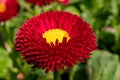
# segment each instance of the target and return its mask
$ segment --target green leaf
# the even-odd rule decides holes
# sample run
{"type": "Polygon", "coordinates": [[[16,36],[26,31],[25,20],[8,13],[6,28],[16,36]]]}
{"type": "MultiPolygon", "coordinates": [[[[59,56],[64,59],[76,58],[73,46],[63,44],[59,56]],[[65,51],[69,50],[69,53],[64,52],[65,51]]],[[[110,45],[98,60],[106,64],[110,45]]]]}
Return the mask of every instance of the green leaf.
{"type": "Polygon", "coordinates": [[[92,13],[90,11],[86,11],[81,14],[81,15],[88,23],[92,24],[94,22],[94,18],[92,13]]]}
{"type": "Polygon", "coordinates": [[[70,4],[77,3],[83,0],[70,0],[70,4]]]}
{"type": "Polygon", "coordinates": [[[116,71],[116,72],[114,80],[120,80],[120,75],[119,77],[120,73],[120,63],[119,63],[117,68],[116,71]]]}
{"type": "Polygon", "coordinates": [[[90,74],[89,77],[91,80],[114,80],[115,79],[115,75],[117,67],[119,63],[119,57],[116,55],[110,53],[106,51],[102,51],[99,50],[95,51],[94,51],[90,60],[88,60],[88,67],[87,65],[89,73],[90,74]]]}
{"type": "Polygon", "coordinates": [[[119,52],[120,46],[120,24],[117,26],[115,26],[115,44],[114,49],[119,52]]]}
{"type": "Polygon", "coordinates": [[[6,77],[7,74],[8,76],[9,68],[10,70],[13,66],[12,61],[9,56],[7,52],[8,51],[3,50],[5,49],[0,48],[0,76],[1,78],[6,77]]]}
{"type": "Polygon", "coordinates": [[[71,69],[69,78],[71,79],[69,80],[88,80],[88,76],[86,68],[86,64],[80,64],[76,65],[71,69]]]}
{"type": "Polygon", "coordinates": [[[69,6],[65,8],[64,11],[67,11],[74,14],[80,15],[80,13],[78,9],[74,6],[69,6]]]}

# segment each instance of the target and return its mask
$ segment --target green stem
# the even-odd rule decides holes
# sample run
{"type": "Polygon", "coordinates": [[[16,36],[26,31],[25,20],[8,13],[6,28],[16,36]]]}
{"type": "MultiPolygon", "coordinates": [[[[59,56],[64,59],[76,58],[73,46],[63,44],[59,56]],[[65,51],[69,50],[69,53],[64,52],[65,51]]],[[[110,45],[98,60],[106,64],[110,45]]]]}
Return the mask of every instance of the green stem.
{"type": "Polygon", "coordinates": [[[54,80],[61,80],[60,75],[60,73],[59,72],[55,70],[54,73],[54,80]]]}

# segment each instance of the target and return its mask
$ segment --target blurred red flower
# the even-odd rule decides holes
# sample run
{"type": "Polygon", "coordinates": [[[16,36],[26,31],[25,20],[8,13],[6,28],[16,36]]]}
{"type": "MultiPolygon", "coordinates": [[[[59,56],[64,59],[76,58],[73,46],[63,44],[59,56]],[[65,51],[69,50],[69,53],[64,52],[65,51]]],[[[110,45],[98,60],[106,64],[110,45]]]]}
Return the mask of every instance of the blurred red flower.
{"type": "Polygon", "coordinates": [[[41,6],[49,4],[55,0],[26,0],[27,2],[37,5],[41,6]]]}
{"type": "Polygon", "coordinates": [[[16,50],[20,51],[22,56],[24,56],[24,58],[29,64],[33,64],[33,67],[37,67],[39,68],[46,69],[46,73],[50,71],[51,69],[54,73],[55,70],[59,71],[59,69],[63,69],[66,67],[71,67],[79,62],[85,62],[86,59],[90,58],[90,52],[96,49],[96,39],[95,34],[94,34],[92,29],[91,29],[89,24],[81,18],[79,16],[71,14],[71,13],[59,11],[52,11],[50,12],[45,12],[41,14],[30,19],[23,24],[19,30],[16,36],[15,42],[15,46],[16,50]]]}
{"type": "Polygon", "coordinates": [[[66,5],[70,3],[70,0],[55,0],[58,2],[62,4],[66,5]]]}
{"type": "Polygon", "coordinates": [[[18,0],[0,0],[0,22],[3,21],[5,21],[17,15],[17,14],[19,10],[19,5],[17,1],[18,0]]]}

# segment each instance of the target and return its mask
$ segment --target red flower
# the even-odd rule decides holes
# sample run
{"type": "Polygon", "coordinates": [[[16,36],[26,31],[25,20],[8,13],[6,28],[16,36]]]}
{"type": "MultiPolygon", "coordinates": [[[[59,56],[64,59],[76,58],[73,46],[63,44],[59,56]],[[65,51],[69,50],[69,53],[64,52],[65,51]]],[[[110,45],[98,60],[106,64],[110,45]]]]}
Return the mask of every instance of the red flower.
{"type": "Polygon", "coordinates": [[[55,0],[58,2],[65,5],[69,4],[70,0],[55,0]]]}
{"type": "Polygon", "coordinates": [[[5,21],[13,17],[14,16],[16,16],[19,10],[19,6],[16,0],[0,0],[0,22],[3,21],[5,21]]]}
{"type": "Polygon", "coordinates": [[[42,6],[48,4],[49,4],[55,0],[26,0],[27,2],[37,5],[42,6]]]}
{"type": "Polygon", "coordinates": [[[85,62],[85,58],[86,59],[90,58],[90,52],[96,49],[96,39],[95,35],[90,27],[90,26],[88,23],[78,16],[67,12],[57,11],[52,11],[50,12],[45,12],[28,20],[24,25],[22,25],[17,34],[15,41],[15,46],[16,50],[20,51],[22,56],[24,56],[24,58],[29,64],[33,64],[33,67],[37,67],[39,68],[46,69],[46,72],[48,72],[51,70],[53,71],[61,69],[61,68],[64,69],[64,67],[71,67],[79,62],[85,62]]]}

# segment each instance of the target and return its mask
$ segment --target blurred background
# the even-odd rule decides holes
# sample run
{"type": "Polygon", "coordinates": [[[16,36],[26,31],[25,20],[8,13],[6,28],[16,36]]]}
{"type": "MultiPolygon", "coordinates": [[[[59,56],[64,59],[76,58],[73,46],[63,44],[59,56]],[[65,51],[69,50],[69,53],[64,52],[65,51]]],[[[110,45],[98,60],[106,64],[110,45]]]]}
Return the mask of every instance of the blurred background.
{"type": "Polygon", "coordinates": [[[66,5],[55,2],[42,8],[38,6],[33,6],[29,4],[23,0],[18,0],[18,1],[20,5],[20,10],[17,16],[13,18],[12,19],[2,23],[0,23],[0,80],[53,80],[53,74],[54,73],[50,72],[46,75],[43,70],[39,69],[33,69],[26,63],[27,62],[22,60],[19,54],[20,53],[16,51],[14,47],[14,41],[17,31],[22,24],[28,19],[35,15],[37,15],[43,12],[49,11],[52,10],[60,10],[67,11],[69,12],[80,16],[90,24],[94,31],[97,37],[98,50],[92,52],[91,58],[85,63],[78,63],[80,64],[74,66],[72,69],[68,69],[64,71],[61,71],[61,76],[62,80],[120,80],[120,0],[70,0],[70,4],[66,5]]]}

